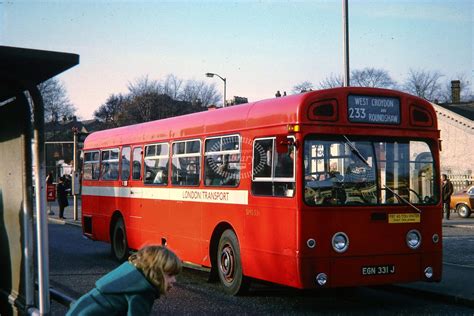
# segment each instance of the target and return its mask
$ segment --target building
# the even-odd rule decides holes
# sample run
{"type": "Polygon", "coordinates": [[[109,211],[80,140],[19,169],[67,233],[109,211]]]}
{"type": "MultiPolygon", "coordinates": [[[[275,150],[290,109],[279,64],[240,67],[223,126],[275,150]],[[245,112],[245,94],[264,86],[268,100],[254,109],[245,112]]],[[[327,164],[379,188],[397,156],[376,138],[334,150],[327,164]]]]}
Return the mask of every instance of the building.
{"type": "Polygon", "coordinates": [[[447,174],[452,180],[458,190],[462,187],[469,183],[472,184],[474,180],[474,101],[465,102],[461,102],[460,96],[459,81],[452,81],[452,103],[433,104],[437,114],[438,122],[438,126],[441,132],[442,147],[441,156],[441,172],[447,174]]]}

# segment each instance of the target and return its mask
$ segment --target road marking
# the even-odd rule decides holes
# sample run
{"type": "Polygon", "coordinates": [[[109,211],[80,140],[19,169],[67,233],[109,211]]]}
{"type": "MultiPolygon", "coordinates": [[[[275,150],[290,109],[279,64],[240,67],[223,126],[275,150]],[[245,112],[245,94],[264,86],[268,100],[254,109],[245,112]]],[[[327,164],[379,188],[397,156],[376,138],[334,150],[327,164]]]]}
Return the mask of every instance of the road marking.
{"type": "Polygon", "coordinates": [[[474,270],[474,266],[470,265],[465,265],[453,263],[445,262],[442,263],[445,265],[446,265],[458,267],[469,268],[473,268],[474,270]]]}
{"type": "Polygon", "coordinates": [[[468,235],[464,235],[466,236],[444,236],[443,239],[467,239],[471,238],[474,239],[474,236],[468,235]]]}

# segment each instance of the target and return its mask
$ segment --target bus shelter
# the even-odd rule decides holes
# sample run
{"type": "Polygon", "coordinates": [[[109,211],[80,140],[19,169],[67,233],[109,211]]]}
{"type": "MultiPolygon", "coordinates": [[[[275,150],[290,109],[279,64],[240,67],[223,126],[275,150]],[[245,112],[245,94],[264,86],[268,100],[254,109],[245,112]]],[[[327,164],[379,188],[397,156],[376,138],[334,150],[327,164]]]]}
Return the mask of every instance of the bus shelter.
{"type": "Polygon", "coordinates": [[[44,107],[42,98],[37,85],[78,64],[80,55],[73,54],[13,47],[0,46],[0,259],[0,315],[22,315],[26,314],[45,315],[50,313],[48,243],[44,149],[44,107]],[[39,285],[35,292],[35,283],[39,285]],[[35,266],[35,255],[37,260],[35,266]]]}

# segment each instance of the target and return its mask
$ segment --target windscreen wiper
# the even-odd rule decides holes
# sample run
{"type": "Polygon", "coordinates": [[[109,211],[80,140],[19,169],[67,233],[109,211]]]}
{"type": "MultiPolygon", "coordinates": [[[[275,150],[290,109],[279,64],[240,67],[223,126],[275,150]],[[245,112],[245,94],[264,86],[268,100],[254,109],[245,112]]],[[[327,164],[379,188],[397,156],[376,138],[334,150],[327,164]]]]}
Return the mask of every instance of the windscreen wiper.
{"type": "Polygon", "coordinates": [[[421,210],[414,205],[410,202],[401,196],[388,186],[384,186],[384,188],[388,190],[398,198],[405,203],[410,206],[418,212],[421,213],[421,210]]]}
{"type": "Polygon", "coordinates": [[[347,136],[343,135],[344,139],[346,140],[345,143],[348,144],[352,152],[356,154],[360,160],[361,159],[367,166],[371,167],[369,163],[356,147],[348,138],[347,136]]]}

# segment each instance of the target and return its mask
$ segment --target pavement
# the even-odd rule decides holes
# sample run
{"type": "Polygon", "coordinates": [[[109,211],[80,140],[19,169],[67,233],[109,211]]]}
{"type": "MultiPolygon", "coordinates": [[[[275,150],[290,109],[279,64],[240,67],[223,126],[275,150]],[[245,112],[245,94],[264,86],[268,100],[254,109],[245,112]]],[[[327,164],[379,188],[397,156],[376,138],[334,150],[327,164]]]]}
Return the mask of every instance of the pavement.
{"type": "MultiPolygon", "coordinates": [[[[461,304],[474,307],[474,262],[469,265],[463,265],[443,262],[443,266],[442,281],[438,283],[419,282],[393,285],[396,288],[415,293],[422,293],[423,295],[432,297],[436,299],[455,304],[461,304]]],[[[460,228],[472,231],[472,236],[474,236],[474,217],[473,213],[468,219],[460,218],[456,213],[452,213],[449,220],[443,219],[442,224],[443,228],[460,228]]]]}
{"type": "MultiPolygon", "coordinates": [[[[442,281],[438,283],[420,282],[401,284],[396,284],[385,288],[389,290],[399,291],[400,290],[411,293],[417,293],[450,303],[461,304],[474,307],[474,262],[470,265],[460,265],[444,262],[443,269],[442,281]]],[[[59,210],[56,202],[51,202],[51,209],[55,215],[49,215],[49,221],[61,224],[73,225],[81,227],[81,200],[78,198],[77,218],[74,219],[73,201],[71,196],[69,199],[69,205],[65,210],[64,215],[66,219],[59,219],[59,210]]],[[[450,220],[443,219],[443,227],[452,227],[472,230],[472,235],[474,235],[474,214],[469,218],[465,219],[461,218],[455,213],[453,213],[450,220]]]]}

